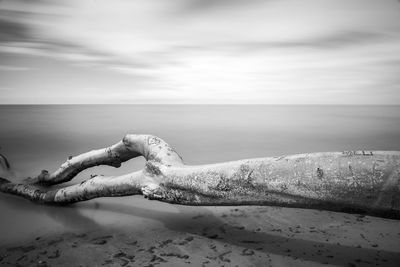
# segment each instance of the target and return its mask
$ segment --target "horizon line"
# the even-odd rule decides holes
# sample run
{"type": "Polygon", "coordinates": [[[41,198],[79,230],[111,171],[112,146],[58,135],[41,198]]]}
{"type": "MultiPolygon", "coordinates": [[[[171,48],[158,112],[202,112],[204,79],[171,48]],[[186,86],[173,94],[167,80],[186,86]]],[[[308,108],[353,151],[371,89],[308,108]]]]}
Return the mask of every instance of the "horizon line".
{"type": "Polygon", "coordinates": [[[399,104],[272,104],[268,103],[262,104],[235,103],[228,103],[230,104],[224,103],[0,103],[0,106],[77,106],[81,105],[114,106],[126,106],[130,105],[130,106],[134,105],[141,106],[163,106],[161,105],[168,106],[400,106],[400,102],[399,104]]]}

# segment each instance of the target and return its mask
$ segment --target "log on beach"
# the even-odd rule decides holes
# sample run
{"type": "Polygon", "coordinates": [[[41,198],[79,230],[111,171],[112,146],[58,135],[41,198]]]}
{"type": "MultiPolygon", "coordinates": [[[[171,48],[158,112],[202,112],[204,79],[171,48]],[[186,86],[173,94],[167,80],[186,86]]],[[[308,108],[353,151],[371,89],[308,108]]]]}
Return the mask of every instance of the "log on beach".
{"type": "Polygon", "coordinates": [[[315,153],[245,160],[201,166],[188,166],[184,168],[174,167],[161,167],[160,171],[165,177],[163,184],[165,194],[158,192],[154,198],[175,203],[194,205],[265,205],[310,208],[374,215],[378,216],[399,218],[400,204],[400,152],[394,151],[347,151],[345,152],[335,152],[315,153]],[[170,193],[176,191],[175,196],[170,193]]]}
{"type": "Polygon", "coordinates": [[[160,138],[149,135],[126,135],[123,140],[107,148],[95,150],[71,158],[53,173],[45,171],[25,184],[14,184],[3,178],[0,182],[0,191],[21,196],[36,202],[51,204],[67,204],[102,197],[132,195],[140,194],[150,199],[176,204],[191,205],[264,205],[319,209],[372,215],[390,218],[400,219],[400,151],[354,151],[313,153],[285,156],[241,160],[214,164],[192,166],[184,164],[182,158],[173,148],[160,138]],[[138,156],[143,156],[147,160],[144,169],[133,173],[115,177],[95,176],[79,184],[56,189],[52,189],[51,185],[65,182],[70,180],[83,170],[98,165],[109,165],[117,168],[123,162],[138,156]],[[39,189],[35,184],[41,184],[46,186],[39,189]]]}

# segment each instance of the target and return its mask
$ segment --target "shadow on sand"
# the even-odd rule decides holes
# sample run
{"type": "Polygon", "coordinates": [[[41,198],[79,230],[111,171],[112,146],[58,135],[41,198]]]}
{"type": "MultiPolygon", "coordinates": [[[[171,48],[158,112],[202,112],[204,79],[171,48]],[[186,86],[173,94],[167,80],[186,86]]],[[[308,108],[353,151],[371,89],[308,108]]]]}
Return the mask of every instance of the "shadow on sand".
{"type": "MultiPolygon", "coordinates": [[[[224,212],[232,213],[224,216],[217,216],[210,208],[200,207],[193,207],[173,205],[180,212],[157,211],[124,204],[104,202],[99,203],[93,202],[81,203],[69,206],[61,207],[44,206],[36,205],[14,197],[6,196],[1,196],[1,201],[6,201],[10,208],[15,208],[21,211],[28,210],[32,212],[44,213],[56,221],[68,227],[81,231],[101,229],[102,225],[82,214],[79,210],[84,209],[92,212],[105,211],[155,220],[161,223],[169,230],[184,233],[188,233],[246,249],[256,250],[262,253],[278,255],[315,262],[338,265],[355,266],[352,262],[363,265],[374,265],[378,263],[388,266],[396,266],[400,260],[400,253],[393,252],[370,248],[355,247],[338,243],[321,242],[303,239],[293,236],[285,236],[285,228],[281,228],[279,235],[276,231],[257,231],[231,222],[235,219],[232,210],[246,210],[245,206],[241,207],[225,207],[224,212]]],[[[260,220],[260,225],[265,224],[268,216],[256,218],[252,212],[239,219],[243,221],[248,219],[255,220],[260,220]]],[[[283,214],[289,209],[279,207],[279,211],[283,214]]],[[[139,231],[133,225],[132,232],[139,231]]]]}

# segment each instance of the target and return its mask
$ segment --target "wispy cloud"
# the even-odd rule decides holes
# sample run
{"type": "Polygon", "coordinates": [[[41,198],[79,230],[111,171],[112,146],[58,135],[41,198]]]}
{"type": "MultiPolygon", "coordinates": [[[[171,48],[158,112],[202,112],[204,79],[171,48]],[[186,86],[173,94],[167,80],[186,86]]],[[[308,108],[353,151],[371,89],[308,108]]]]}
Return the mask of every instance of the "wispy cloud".
{"type": "Polygon", "coordinates": [[[168,103],[328,103],[399,103],[398,62],[400,58],[400,5],[394,1],[357,0],[339,1],[306,0],[301,2],[290,0],[275,1],[249,0],[181,0],[161,1],[155,0],[139,1],[71,0],[67,2],[51,1],[2,0],[0,4],[0,88],[13,88],[13,93],[0,99],[4,102],[23,102],[24,96],[27,102],[43,101],[58,102],[168,103]],[[381,94],[382,87],[387,88],[387,94],[381,94]],[[68,90],[70,96],[64,97],[63,91],[68,90]]]}
{"type": "Polygon", "coordinates": [[[18,23],[10,21],[3,19],[2,20],[0,16],[0,42],[21,41],[25,40],[29,38],[29,32],[28,27],[21,23],[18,23]]]}
{"type": "Polygon", "coordinates": [[[291,49],[302,48],[311,48],[331,50],[341,49],[351,47],[370,46],[375,44],[388,43],[398,43],[400,40],[400,32],[375,32],[371,31],[367,32],[362,32],[342,30],[342,31],[331,33],[324,35],[306,38],[299,40],[264,41],[244,42],[226,44],[225,48],[227,49],[231,48],[235,49],[239,49],[242,51],[254,51],[275,48],[291,49]]]}
{"type": "Polygon", "coordinates": [[[210,11],[218,9],[225,9],[238,8],[258,3],[267,1],[265,0],[249,0],[245,1],[239,0],[184,0],[182,1],[178,1],[178,9],[181,13],[204,12],[210,11]]]}
{"type": "Polygon", "coordinates": [[[4,65],[0,65],[0,71],[25,71],[30,69],[31,68],[21,67],[10,66],[4,65]]]}

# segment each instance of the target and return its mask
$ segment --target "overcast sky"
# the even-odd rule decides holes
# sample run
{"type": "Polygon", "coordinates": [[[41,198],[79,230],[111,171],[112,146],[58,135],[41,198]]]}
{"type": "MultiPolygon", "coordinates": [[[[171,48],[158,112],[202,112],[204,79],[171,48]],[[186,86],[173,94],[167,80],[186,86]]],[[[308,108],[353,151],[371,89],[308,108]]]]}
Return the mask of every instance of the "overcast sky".
{"type": "Polygon", "coordinates": [[[194,103],[291,104],[400,104],[400,2],[396,0],[150,0],[70,0],[66,1],[46,0],[0,0],[0,103],[169,103],[190,104],[194,103]]]}

